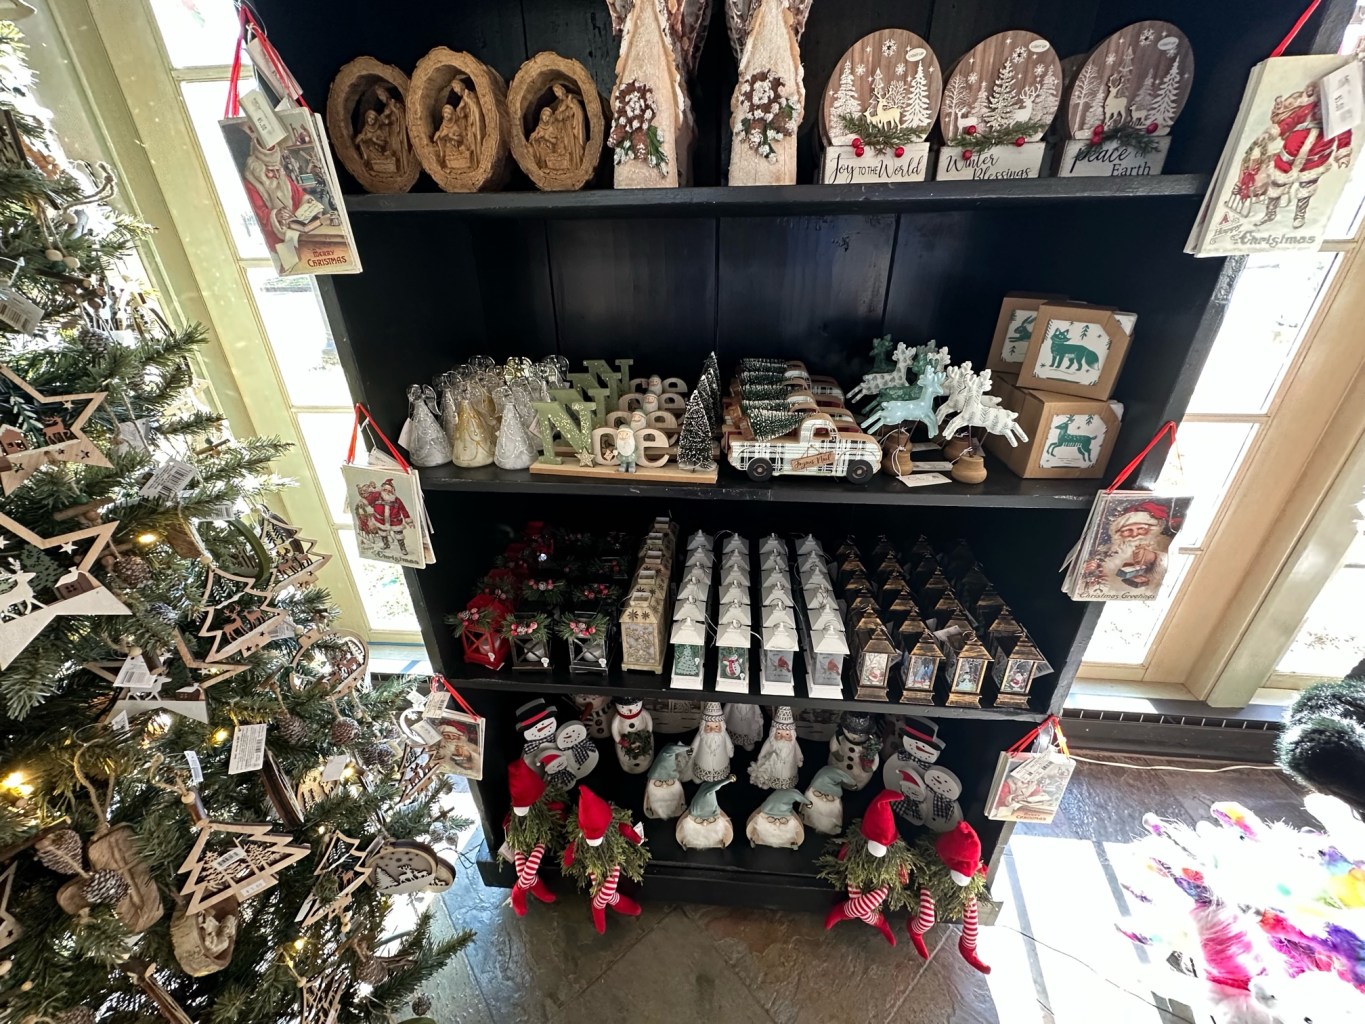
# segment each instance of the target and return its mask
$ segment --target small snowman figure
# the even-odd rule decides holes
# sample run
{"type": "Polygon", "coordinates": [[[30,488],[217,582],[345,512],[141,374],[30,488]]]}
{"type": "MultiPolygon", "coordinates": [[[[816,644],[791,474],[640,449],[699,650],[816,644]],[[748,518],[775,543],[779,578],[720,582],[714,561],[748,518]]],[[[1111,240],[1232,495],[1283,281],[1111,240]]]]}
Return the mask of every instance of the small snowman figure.
{"type": "Polygon", "coordinates": [[[853,778],[853,784],[845,788],[859,791],[866,787],[880,765],[879,740],[873,735],[873,720],[870,714],[850,711],[842,714],[835,735],[830,739],[828,765],[842,769],[853,778]]]}
{"type": "Polygon", "coordinates": [[[649,771],[644,795],[643,808],[646,817],[667,820],[678,817],[688,807],[679,771],[679,755],[688,750],[686,744],[672,743],[663,748],[659,753],[649,771]]]}
{"type": "Polygon", "coordinates": [[[958,799],[962,792],[962,783],[955,773],[940,765],[932,765],[923,773],[924,784],[928,792],[921,806],[925,810],[924,823],[934,833],[951,833],[964,820],[958,799]]]}
{"type": "Polygon", "coordinates": [[[619,472],[635,473],[638,456],[638,448],[635,434],[628,426],[622,426],[616,430],[615,439],[616,454],[619,472]]]}
{"type": "Polygon", "coordinates": [[[611,714],[608,707],[610,698],[606,695],[592,694],[574,694],[571,699],[580,712],[580,717],[586,726],[590,737],[594,739],[606,739],[610,737],[611,714]]]}
{"type": "Polygon", "coordinates": [[[787,706],[777,706],[768,735],[756,759],[748,768],[751,784],[764,789],[784,789],[793,787],[797,780],[798,770],[803,763],[803,754],[796,738],[792,709],[787,706]]]}
{"type": "MultiPolygon", "coordinates": [[[[936,724],[926,719],[918,717],[907,717],[899,724],[900,749],[887,758],[883,767],[882,778],[885,788],[896,790],[900,780],[899,770],[905,769],[913,772],[921,778],[930,765],[936,763],[945,745],[938,737],[936,724]]],[[[899,810],[906,805],[904,800],[896,809],[899,810]]]]}
{"type": "Polygon", "coordinates": [[[912,825],[921,826],[925,824],[926,809],[929,792],[919,771],[909,768],[901,767],[896,770],[897,778],[887,788],[900,793],[903,799],[896,803],[894,809],[896,814],[912,825]]]}
{"type": "Polygon", "coordinates": [[[800,813],[805,825],[822,834],[837,835],[843,826],[843,812],[842,799],[843,789],[853,783],[852,777],[842,769],[830,766],[822,766],[805,792],[807,800],[800,813]]]}
{"type": "Polygon", "coordinates": [[[654,749],[652,730],[652,716],[644,710],[642,699],[631,697],[613,698],[615,713],[611,726],[611,736],[614,742],[617,756],[623,770],[629,774],[641,774],[647,771],[653,761],[654,749]]]}
{"type": "Polygon", "coordinates": [[[724,715],[727,731],[733,743],[747,751],[752,751],[763,738],[763,717],[759,704],[733,703],[725,706],[724,715]]]}
{"type": "Polygon", "coordinates": [[[678,844],[685,849],[693,850],[723,848],[728,846],[733,838],[733,827],[730,818],[717,804],[716,793],[721,787],[736,780],[731,776],[726,779],[704,783],[694,797],[686,813],[679,818],[675,833],[678,844]]]}
{"type": "Polygon", "coordinates": [[[785,849],[798,849],[804,841],[805,831],[801,818],[794,809],[795,803],[810,804],[810,800],[796,789],[781,789],[770,794],[759,808],[752,812],[746,823],[746,835],[752,844],[785,849]]]}
{"type": "Polygon", "coordinates": [[[701,724],[690,746],[691,777],[698,782],[718,781],[730,777],[730,762],[734,752],[734,745],[726,731],[721,705],[717,702],[706,702],[703,706],[703,716],[701,724]]]}
{"type": "Polygon", "coordinates": [[[557,731],[553,748],[541,750],[538,758],[547,782],[567,791],[596,768],[600,756],[588,734],[586,726],[580,721],[573,721],[566,724],[557,731]]]}
{"type": "Polygon", "coordinates": [[[523,737],[522,759],[542,777],[545,769],[540,763],[540,753],[556,749],[555,737],[558,725],[554,711],[543,699],[537,698],[519,707],[516,712],[518,729],[523,737]]]}

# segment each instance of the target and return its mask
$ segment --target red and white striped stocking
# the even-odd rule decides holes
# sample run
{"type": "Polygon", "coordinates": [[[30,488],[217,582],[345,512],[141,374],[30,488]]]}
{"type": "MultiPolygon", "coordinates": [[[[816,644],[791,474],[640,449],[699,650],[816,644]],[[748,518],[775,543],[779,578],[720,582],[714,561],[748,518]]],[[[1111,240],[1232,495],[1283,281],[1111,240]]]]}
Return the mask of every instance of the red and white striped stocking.
{"type": "Polygon", "coordinates": [[[527,893],[534,895],[540,900],[547,903],[554,902],[556,897],[538,876],[538,870],[545,852],[545,844],[537,843],[529,855],[516,851],[514,855],[517,877],[512,890],[511,901],[514,910],[518,916],[524,916],[527,912],[527,893]]]}
{"type": "Polygon", "coordinates": [[[929,952],[925,943],[924,936],[936,923],[936,906],[932,893],[926,888],[921,888],[919,896],[919,904],[917,914],[909,921],[909,933],[918,954],[925,960],[929,960],[929,952]]]}
{"type": "MultiPolygon", "coordinates": [[[[591,901],[591,911],[594,925],[599,934],[604,934],[606,927],[605,910],[609,905],[618,913],[630,916],[640,915],[641,909],[638,903],[618,891],[621,870],[619,865],[612,868],[602,886],[594,894],[591,901]]],[[[592,882],[596,885],[596,876],[590,875],[592,882]]]]}
{"type": "Polygon", "coordinates": [[[984,974],[991,973],[991,968],[980,960],[977,955],[978,925],[978,902],[975,896],[969,898],[965,908],[963,922],[963,933],[959,941],[959,951],[964,960],[975,969],[984,974]]]}
{"type": "Polygon", "coordinates": [[[896,940],[880,908],[888,896],[889,887],[881,886],[864,894],[858,887],[850,886],[848,890],[850,898],[832,909],[826,919],[826,929],[831,928],[841,920],[860,920],[878,929],[892,946],[896,945],[896,940]]]}

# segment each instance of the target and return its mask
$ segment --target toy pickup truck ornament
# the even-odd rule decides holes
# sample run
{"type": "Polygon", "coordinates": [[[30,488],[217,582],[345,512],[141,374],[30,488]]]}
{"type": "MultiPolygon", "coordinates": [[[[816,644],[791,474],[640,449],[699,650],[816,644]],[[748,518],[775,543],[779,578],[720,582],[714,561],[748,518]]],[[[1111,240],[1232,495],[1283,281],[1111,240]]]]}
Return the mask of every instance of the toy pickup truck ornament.
{"type": "Polygon", "coordinates": [[[866,484],[881,467],[881,448],[874,438],[862,432],[849,420],[849,426],[841,431],[833,417],[825,412],[810,412],[790,434],[768,440],[756,440],[746,428],[730,437],[727,455],[731,465],[743,471],[755,482],[767,481],[776,475],[844,476],[851,483],[866,484]]]}

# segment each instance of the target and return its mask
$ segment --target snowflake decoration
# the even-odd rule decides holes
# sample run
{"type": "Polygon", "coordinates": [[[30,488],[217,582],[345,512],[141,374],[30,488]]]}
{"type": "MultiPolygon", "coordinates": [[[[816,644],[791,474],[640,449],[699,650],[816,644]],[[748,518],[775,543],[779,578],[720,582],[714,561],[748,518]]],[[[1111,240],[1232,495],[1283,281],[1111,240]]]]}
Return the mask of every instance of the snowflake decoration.
{"type": "Polygon", "coordinates": [[[1150,44],[1153,40],[1155,36],[1154,29],[1148,28],[1142,31],[1139,38],[1139,45],[1145,46],[1150,44]]]}
{"type": "Polygon", "coordinates": [[[1105,64],[1109,65],[1115,64],[1116,59],[1116,54],[1111,53],[1106,56],[1105,64]]]}
{"type": "Polygon", "coordinates": [[[1026,51],[1024,47],[1018,47],[1013,52],[1012,57],[1013,63],[1020,63],[1026,59],[1026,51]]]}
{"type": "Polygon", "coordinates": [[[1034,76],[1042,75],[1044,71],[1044,66],[1041,62],[1033,64],[1032,72],[1034,76]]]}
{"type": "Polygon", "coordinates": [[[904,77],[906,71],[906,67],[904,63],[898,63],[895,68],[894,74],[898,77],[904,77]]]}
{"type": "Polygon", "coordinates": [[[856,67],[855,72],[856,77],[862,78],[866,76],[866,65],[862,64],[858,64],[856,67]]]}
{"type": "Polygon", "coordinates": [[[969,84],[975,84],[979,79],[979,77],[975,71],[972,72],[967,75],[967,80],[969,84]]]}
{"type": "Polygon", "coordinates": [[[968,63],[970,64],[974,64],[975,62],[975,58],[976,57],[972,56],[968,58],[968,63]]]}
{"type": "Polygon", "coordinates": [[[897,49],[897,45],[895,41],[891,39],[886,39],[882,45],[882,52],[884,56],[891,57],[895,56],[897,49]]]}

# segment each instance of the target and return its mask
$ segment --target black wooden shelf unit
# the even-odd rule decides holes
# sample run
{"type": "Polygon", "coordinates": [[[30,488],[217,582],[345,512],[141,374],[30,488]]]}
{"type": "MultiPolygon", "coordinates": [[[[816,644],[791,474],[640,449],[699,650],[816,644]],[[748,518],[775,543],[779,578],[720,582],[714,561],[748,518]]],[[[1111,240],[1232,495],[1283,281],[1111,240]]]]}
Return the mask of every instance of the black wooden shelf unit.
{"type": "MultiPolygon", "coordinates": [[[[1124,465],[1165,420],[1181,418],[1243,261],[1189,258],[1181,250],[1233,119],[1249,69],[1273,48],[1295,13],[1273,0],[1194,4],[1171,0],[913,0],[816,0],[801,45],[810,110],[848,45],[877,28],[904,27],[928,39],[944,68],[989,34],[1017,28],[1038,32],[1068,58],[1135,20],[1170,19],[1191,39],[1196,67],[1192,98],[1176,124],[1165,176],[816,186],[818,138],[810,112],[800,127],[796,186],[727,188],[729,103],[737,76],[718,3],[692,89],[697,121],[692,188],[614,191],[608,159],[584,192],[539,194],[517,169],[504,191],[473,195],[442,194],[425,175],[407,195],[368,196],[340,170],[365,273],[319,280],[331,331],[352,392],[394,437],[406,413],[405,391],[475,355],[633,359],[636,370],[695,380],[707,352],[716,351],[724,375],[744,356],[792,357],[851,386],[867,368],[872,337],[948,345],[956,360],[983,364],[1002,295],[1012,290],[1057,293],[1138,313],[1136,336],[1114,394],[1125,412],[1111,467],[1124,465]]],[[[983,816],[997,754],[1063,703],[1102,609],[1061,595],[1058,568],[1083,524],[1100,481],[1025,481],[992,460],[986,483],[910,489],[882,473],[863,489],[836,481],[783,479],[759,486],[725,465],[715,487],[585,481],[450,466],[422,471],[438,563],[407,576],[431,660],[489,720],[484,780],[474,788],[486,839],[480,869],[491,884],[511,884],[505,866],[493,859],[509,804],[505,766],[520,750],[513,711],[532,694],[612,693],[695,702],[710,692],[668,690],[665,677],[614,670],[606,676],[490,672],[465,664],[443,618],[462,607],[510,527],[535,519],[571,527],[641,531],[655,515],[670,514],[684,530],[814,533],[832,550],[845,536],[889,536],[905,549],[922,533],[941,542],[964,539],[1056,671],[1041,682],[1031,709],[932,707],[761,695],[719,695],[724,701],[932,716],[947,744],[942,761],[964,780],[963,807],[994,865],[1010,829],[983,816]]],[[[549,49],[582,62],[604,95],[611,90],[617,47],[602,0],[393,1],[378,19],[370,2],[334,0],[323,20],[306,4],[256,0],[261,20],[317,110],[340,66],[364,54],[408,71],[435,45],[469,51],[509,80],[528,57],[549,49]]],[[[815,876],[818,836],[799,851],[751,850],[741,836],[728,851],[684,853],[673,842],[671,824],[646,823],[652,851],[644,898],[821,909],[832,894],[815,876]]],[[[1301,32],[1290,53],[1333,50],[1353,7],[1351,0],[1327,0],[1301,32]]],[[[623,776],[608,749],[589,784],[640,814],[641,777],[623,776]]],[[[762,797],[740,782],[721,793],[721,804],[740,824],[762,797]]],[[[818,745],[807,745],[802,787],[826,757],[818,745]]],[[[858,815],[876,785],[848,800],[847,819],[858,815]]],[[[1144,465],[1138,484],[1155,479],[1160,456],[1144,465]]]]}

